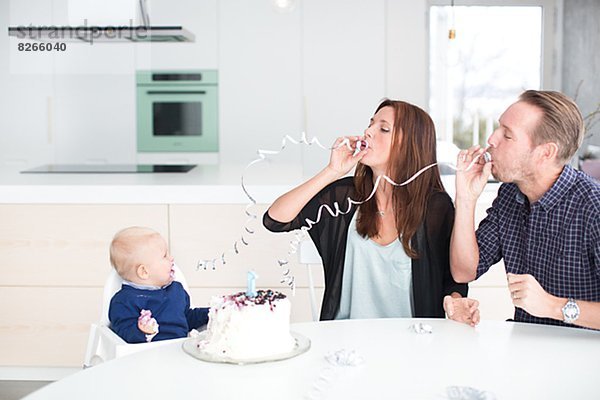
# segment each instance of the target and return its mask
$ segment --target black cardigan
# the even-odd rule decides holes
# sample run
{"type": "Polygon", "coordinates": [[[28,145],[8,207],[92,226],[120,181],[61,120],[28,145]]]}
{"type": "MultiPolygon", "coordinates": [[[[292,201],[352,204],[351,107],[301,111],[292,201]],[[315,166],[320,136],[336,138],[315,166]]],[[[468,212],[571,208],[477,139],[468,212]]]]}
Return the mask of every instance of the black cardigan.
{"type": "MultiPolygon", "coordinates": [[[[456,283],[451,276],[449,262],[449,245],[454,219],[454,208],[451,200],[446,192],[432,192],[428,201],[426,213],[424,220],[411,240],[411,245],[419,254],[418,259],[412,259],[413,304],[415,317],[435,317],[444,318],[443,299],[445,295],[457,292],[463,296],[467,295],[468,285],[456,283]]],[[[335,318],[339,309],[348,230],[357,206],[351,206],[350,212],[333,218],[326,210],[322,210],[321,220],[308,231],[323,261],[325,283],[325,287],[320,320],[330,320],[335,318]]],[[[278,222],[270,217],[267,210],[263,217],[263,224],[269,230],[275,232],[287,232],[307,225],[305,219],[316,220],[319,206],[325,203],[335,210],[333,205],[336,201],[343,212],[348,210],[348,197],[356,201],[353,177],[346,177],[334,182],[323,189],[307,203],[295,219],[287,223],[278,222]]]]}

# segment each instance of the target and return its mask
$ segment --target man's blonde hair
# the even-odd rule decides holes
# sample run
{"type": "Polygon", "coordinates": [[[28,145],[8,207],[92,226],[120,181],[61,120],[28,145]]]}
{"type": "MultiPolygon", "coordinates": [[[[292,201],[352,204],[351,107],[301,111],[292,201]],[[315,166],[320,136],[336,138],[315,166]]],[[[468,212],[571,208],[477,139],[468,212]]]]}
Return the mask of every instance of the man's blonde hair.
{"type": "Polygon", "coordinates": [[[578,107],[572,99],[562,93],[554,91],[546,91],[528,90],[520,95],[519,100],[525,103],[536,107],[542,111],[543,115],[531,136],[533,144],[538,145],[552,142],[557,144],[558,148],[558,152],[557,157],[559,162],[566,163],[575,154],[582,142],[584,134],[584,124],[582,116],[578,107]]]}
{"type": "Polygon", "coordinates": [[[123,229],[116,233],[111,242],[109,251],[111,264],[122,278],[126,278],[138,264],[137,260],[138,252],[141,246],[145,245],[151,237],[161,235],[152,229],[144,227],[134,226],[123,229]]]}

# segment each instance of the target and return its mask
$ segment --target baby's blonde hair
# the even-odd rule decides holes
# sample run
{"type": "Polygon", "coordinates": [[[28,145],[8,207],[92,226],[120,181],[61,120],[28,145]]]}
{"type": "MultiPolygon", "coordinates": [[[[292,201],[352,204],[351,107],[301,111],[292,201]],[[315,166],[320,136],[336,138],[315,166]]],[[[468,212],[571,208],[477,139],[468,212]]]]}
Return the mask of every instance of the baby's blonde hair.
{"type": "Polygon", "coordinates": [[[116,233],[111,243],[109,252],[110,256],[110,262],[117,272],[122,278],[127,279],[129,274],[133,272],[138,263],[137,257],[139,248],[147,243],[150,238],[154,236],[160,236],[160,234],[152,229],[145,227],[133,226],[121,230],[116,233]]]}

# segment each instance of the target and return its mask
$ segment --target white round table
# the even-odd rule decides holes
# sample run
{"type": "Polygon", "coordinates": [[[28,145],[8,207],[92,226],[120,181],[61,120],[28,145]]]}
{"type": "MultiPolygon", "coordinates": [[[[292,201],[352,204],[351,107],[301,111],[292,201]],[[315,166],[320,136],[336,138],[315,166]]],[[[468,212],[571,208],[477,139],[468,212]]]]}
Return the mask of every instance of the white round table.
{"type": "Polygon", "coordinates": [[[302,323],[292,325],[292,330],[310,338],[312,346],[308,352],[287,360],[251,365],[214,364],[198,360],[184,352],[180,341],[120,358],[82,371],[45,387],[27,397],[28,400],[77,398],[84,399],[325,399],[445,399],[447,386],[467,386],[490,392],[497,399],[600,399],[600,332],[580,329],[496,321],[483,321],[475,328],[444,319],[375,319],[302,323]],[[365,360],[358,366],[332,366],[324,359],[326,354],[340,349],[353,350],[365,360]],[[433,329],[433,333],[417,334],[409,328],[416,322],[428,323],[433,329]]]}

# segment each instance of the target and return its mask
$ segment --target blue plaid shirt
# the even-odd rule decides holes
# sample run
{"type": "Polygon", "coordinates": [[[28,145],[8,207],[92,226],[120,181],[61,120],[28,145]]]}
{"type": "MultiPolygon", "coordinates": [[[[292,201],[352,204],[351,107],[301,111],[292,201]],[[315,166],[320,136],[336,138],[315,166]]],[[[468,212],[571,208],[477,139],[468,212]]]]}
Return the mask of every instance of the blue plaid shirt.
{"type": "MultiPolygon", "coordinates": [[[[491,207],[487,211],[487,216],[479,225],[476,234],[480,254],[477,277],[481,276],[494,264],[504,259],[507,272],[517,274],[531,274],[548,293],[560,297],[589,301],[600,302],[600,184],[585,174],[566,165],[559,178],[540,200],[530,205],[526,196],[522,194],[516,185],[511,183],[502,185],[491,207]]],[[[514,317],[515,321],[557,325],[566,325],[562,321],[535,317],[516,307],[514,317]]]]}

